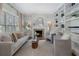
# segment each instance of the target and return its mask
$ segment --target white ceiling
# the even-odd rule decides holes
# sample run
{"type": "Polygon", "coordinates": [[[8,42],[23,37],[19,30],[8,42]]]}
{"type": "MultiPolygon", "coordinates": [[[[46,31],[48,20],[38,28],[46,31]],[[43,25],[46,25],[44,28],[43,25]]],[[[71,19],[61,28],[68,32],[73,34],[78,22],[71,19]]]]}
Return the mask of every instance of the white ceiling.
{"type": "Polygon", "coordinates": [[[23,13],[28,14],[53,14],[53,12],[54,12],[63,4],[61,3],[15,3],[13,4],[15,7],[16,8],[23,13]]]}

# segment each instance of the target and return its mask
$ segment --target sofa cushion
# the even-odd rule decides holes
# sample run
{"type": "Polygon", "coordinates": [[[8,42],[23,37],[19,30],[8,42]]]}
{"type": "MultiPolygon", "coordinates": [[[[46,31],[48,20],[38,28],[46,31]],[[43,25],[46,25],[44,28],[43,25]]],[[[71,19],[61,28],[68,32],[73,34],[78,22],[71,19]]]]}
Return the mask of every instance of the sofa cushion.
{"type": "Polygon", "coordinates": [[[16,32],[14,33],[17,39],[21,39],[19,38],[23,37],[23,33],[21,32],[16,32]]]}
{"type": "Polygon", "coordinates": [[[9,34],[5,33],[0,33],[0,42],[12,42],[11,37],[10,38],[9,34]]]}

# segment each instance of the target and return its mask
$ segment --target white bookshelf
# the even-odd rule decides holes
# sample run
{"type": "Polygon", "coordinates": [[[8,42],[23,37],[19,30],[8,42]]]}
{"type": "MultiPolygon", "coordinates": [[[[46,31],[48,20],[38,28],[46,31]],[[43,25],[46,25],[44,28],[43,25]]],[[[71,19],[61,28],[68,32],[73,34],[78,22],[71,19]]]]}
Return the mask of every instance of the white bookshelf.
{"type": "Polygon", "coordinates": [[[79,42],[75,41],[72,41],[72,49],[74,50],[74,54],[79,55],[79,42]]]}
{"type": "Polygon", "coordinates": [[[78,14],[79,14],[79,3],[75,3],[72,7],[72,3],[67,3],[69,4],[65,4],[65,22],[68,27],[72,27],[72,28],[69,28],[69,31],[75,35],[71,36],[72,38],[71,39],[72,45],[72,49],[73,49],[75,54],[78,55],[79,55],[79,38],[78,40],[79,37],[79,33],[78,35],[79,31],[79,28],[73,28],[73,27],[78,26],[79,26],[79,16],[75,17],[77,16],[73,16],[71,15],[78,14]],[[75,34],[76,33],[78,34],[75,34]],[[74,37],[73,38],[73,36],[74,36],[74,37]]]}
{"type": "Polygon", "coordinates": [[[64,21],[66,22],[70,22],[76,20],[78,20],[79,18],[79,17],[72,17],[64,21]]]}
{"type": "Polygon", "coordinates": [[[78,53],[79,53],[79,40],[78,40],[79,37],[76,36],[79,35],[78,33],[79,33],[79,28],[74,28],[75,26],[79,26],[79,3],[66,3],[57,10],[55,13],[55,15],[58,14],[57,18],[56,16],[53,17],[58,20],[59,23],[58,24],[60,29],[57,30],[61,30],[61,29],[64,30],[64,32],[69,31],[70,33],[74,33],[74,34],[77,33],[76,35],[74,35],[76,37],[71,39],[73,44],[72,44],[72,48],[78,56],[79,55],[78,53]],[[65,28],[63,29],[63,28],[61,28],[61,24],[64,24],[65,25],[65,28]],[[61,15],[62,13],[64,13],[64,16],[62,18],[61,15]],[[76,14],[77,16],[71,16],[73,15],[76,14]],[[72,27],[72,28],[69,28],[69,27],[72,27]],[[65,30],[64,30],[65,29],[65,30]],[[77,38],[77,39],[76,38],[77,38]]]}
{"type": "Polygon", "coordinates": [[[76,4],[72,6],[71,4],[73,3],[71,3],[67,4],[69,3],[65,4],[66,11],[65,12],[65,16],[68,16],[76,12],[77,11],[79,11],[79,3],[74,3],[76,4]]]}

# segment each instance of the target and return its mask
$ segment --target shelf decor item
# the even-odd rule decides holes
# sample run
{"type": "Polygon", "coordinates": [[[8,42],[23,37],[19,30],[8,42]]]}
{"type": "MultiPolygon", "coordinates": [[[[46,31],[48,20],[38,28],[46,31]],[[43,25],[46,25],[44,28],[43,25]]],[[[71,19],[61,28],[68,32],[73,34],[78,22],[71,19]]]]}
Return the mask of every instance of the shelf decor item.
{"type": "Polygon", "coordinates": [[[64,24],[61,24],[61,28],[64,28],[64,24]]]}
{"type": "Polygon", "coordinates": [[[58,23],[57,19],[56,22],[57,23],[58,23]]]}
{"type": "Polygon", "coordinates": [[[62,13],[61,16],[62,18],[64,15],[64,13],[62,13]]]}
{"type": "Polygon", "coordinates": [[[72,6],[76,5],[74,4],[76,3],[71,3],[72,6]]]}
{"type": "Polygon", "coordinates": [[[55,15],[58,16],[58,14],[55,15]]]}
{"type": "Polygon", "coordinates": [[[57,23],[56,26],[57,27],[58,27],[57,23]]]}

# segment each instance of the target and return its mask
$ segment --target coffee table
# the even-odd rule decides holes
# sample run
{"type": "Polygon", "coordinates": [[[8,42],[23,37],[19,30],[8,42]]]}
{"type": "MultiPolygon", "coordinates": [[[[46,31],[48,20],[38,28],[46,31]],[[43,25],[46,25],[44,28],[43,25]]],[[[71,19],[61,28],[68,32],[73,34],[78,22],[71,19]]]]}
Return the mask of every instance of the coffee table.
{"type": "Polygon", "coordinates": [[[33,40],[32,41],[32,48],[35,49],[38,47],[38,41],[39,40],[35,39],[33,40]]]}

